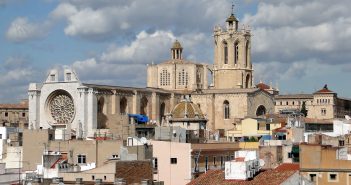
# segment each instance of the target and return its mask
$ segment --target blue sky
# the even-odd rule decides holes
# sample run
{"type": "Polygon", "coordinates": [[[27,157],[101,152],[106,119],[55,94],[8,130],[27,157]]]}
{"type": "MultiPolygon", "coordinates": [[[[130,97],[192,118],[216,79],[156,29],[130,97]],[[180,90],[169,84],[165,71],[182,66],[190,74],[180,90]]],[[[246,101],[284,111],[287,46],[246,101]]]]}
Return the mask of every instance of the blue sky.
{"type": "MultiPolygon", "coordinates": [[[[203,63],[213,63],[213,42],[212,33],[214,25],[224,25],[225,18],[231,13],[231,0],[193,0],[145,0],[141,1],[133,0],[126,1],[106,0],[38,0],[34,1],[24,0],[0,0],[0,72],[0,103],[17,102],[27,96],[27,89],[30,82],[40,83],[44,80],[48,70],[54,68],[73,67],[83,82],[144,87],[146,83],[146,64],[153,62],[158,63],[169,58],[169,46],[177,38],[183,45],[185,58],[203,63]]],[[[261,80],[267,83],[278,84],[281,93],[311,93],[327,84],[342,97],[351,97],[351,89],[348,84],[350,79],[351,39],[351,12],[346,8],[351,6],[351,1],[343,0],[335,2],[327,0],[267,0],[263,1],[253,0],[235,1],[235,13],[241,24],[249,25],[252,30],[252,58],[255,72],[254,77],[256,83],[261,80]]]]}

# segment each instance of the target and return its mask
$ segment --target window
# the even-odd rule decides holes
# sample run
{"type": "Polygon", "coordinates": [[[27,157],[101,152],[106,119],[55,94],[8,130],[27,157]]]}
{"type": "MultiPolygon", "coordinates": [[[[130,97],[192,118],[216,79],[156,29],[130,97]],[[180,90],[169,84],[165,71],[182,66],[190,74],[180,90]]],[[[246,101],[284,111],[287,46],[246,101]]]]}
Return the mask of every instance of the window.
{"type": "Polygon", "coordinates": [[[66,79],[67,81],[71,81],[71,73],[66,73],[66,79]]]}
{"type": "Polygon", "coordinates": [[[50,76],[50,81],[55,81],[55,76],[56,75],[52,74],[50,76]]]}
{"type": "Polygon", "coordinates": [[[293,100],[292,105],[295,105],[295,102],[293,100]]]}
{"type": "Polygon", "coordinates": [[[198,157],[194,157],[194,172],[198,172],[199,171],[198,164],[198,157]]]}
{"type": "Polygon", "coordinates": [[[81,155],[81,154],[77,156],[77,158],[78,160],[77,159],[78,164],[85,164],[86,162],[86,155],[81,155]]]}
{"type": "Polygon", "coordinates": [[[339,146],[344,146],[345,144],[344,140],[339,140],[339,146]]]}
{"type": "Polygon", "coordinates": [[[177,158],[171,158],[171,164],[177,164],[177,158]]]}
{"type": "Polygon", "coordinates": [[[178,74],[178,85],[188,85],[188,74],[183,68],[178,74]]]}
{"type": "Polygon", "coordinates": [[[166,70],[168,69],[163,69],[161,73],[160,74],[160,85],[163,86],[169,86],[170,84],[170,73],[166,70]]]}
{"type": "Polygon", "coordinates": [[[316,182],[316,176],[318,175],[314,174],[309,174],[310,178],[311,183],[312,182],[316,182]]]}
{"type": "Polygon", "coordinates": [[[270,124],[266,124],[266,130],[269,131],[270,129],[270,124]]]}
{"type": "Polygon", "coordinates": [[[223,104],[224,110],[224,119],[229,119],[230,117],[230,108],[229,103],[226,99],[223,104]]]}
{"type": "Polygon", "coordinates": [[[157,170],[158,168],[158,159],[156,158],[154,158],[153,162],[153,166],[154,170],[157,170]]]}
{"type": "Polygon", "coordinates": [[[5,112],[5,117],[8,117],[8,112],[5,112]]]}
{"type": "Polygon", "coordinates": [[[224,163],[224,158],[225,157],[221,156],[220,161],[221,166],[223,169],[224,163]]]}
{"type": "Polygon", "coordinates": [[[208,156],[206,156],[205,159],[205,169],[207,172],[208,168],[208,156]]]}
{"type": "Polygon", "coordinates": [[[224,56],[224,64],[228,64],[228,47],[226,42],[223,42],[224,56]]]}
{"type": "Polygon", "coordinates": [[[326,110],[327,109],[323,108],[321,110],[321,115],[324,116],[326,115],[326,110]]]}
{"type": "Polygon", "coordinates": [[[290,152],[288,152],[288,158],[292,158],[292,153],[290,152]]]}
{"type": "Polygon", "coordinates": [[[282,101],[280,101],[280,105],[282,105],[282,101]]]}
{"type": "Polygon", "coordinates": [[[216,157],[214,155],[213,160],[213,165],[216,165],[216,157]]]}
{"type": "Polygon", "coordinates": [[[95,176],[93,174],[92,176],[92,180],[95,180],[95,176]]]}
{"type": "Polygon", "coordinates": [[[104,176],[104,180],[108,179],[106,178],[108,177],[104,176]]]}
{"type": "Polygon", "coordinates": [[[237,41],[234,45],[234,64],[237,64],[238,63],[239,51],[239,44],[237,41]]]}
{"type": "Polygon", "coordinates": [[[288,105],[288,101],[287,100],[286,105],[288,105]]]}
{"type": "Polygon", "coordinates": [[[328,178],[328,182],[337,182],[338,180],[338,174],[336,173],[329,173],[328,178]]]}
{"type": "Polygon", "coordinates": [[[247,67],[249,63],[248,64],[249,56],[249,41],[246,42],[245,56],[246,65],[245,66],[247,67]]]}
{"type": "Polygon", "coordinates": [[[22,115],[22,117],[25,117],[26,115],[27,114],[23,112],[22,115]]]}

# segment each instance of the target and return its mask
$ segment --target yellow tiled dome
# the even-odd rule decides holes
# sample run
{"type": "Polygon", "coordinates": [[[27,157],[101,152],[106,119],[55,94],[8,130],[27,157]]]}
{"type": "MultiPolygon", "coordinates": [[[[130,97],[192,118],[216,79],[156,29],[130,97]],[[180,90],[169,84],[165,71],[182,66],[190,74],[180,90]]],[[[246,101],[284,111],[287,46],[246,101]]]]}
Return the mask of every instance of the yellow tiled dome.
{"type": "Polygon", "coordinates": [[[172,111],[171,113],[173,119],[180,119],[184,118],[193,119],[203,119],[205,118],[202,112],[199,107],[195,104],[188,100],[183,100],[182,102],[178,103],[172,111]]]}

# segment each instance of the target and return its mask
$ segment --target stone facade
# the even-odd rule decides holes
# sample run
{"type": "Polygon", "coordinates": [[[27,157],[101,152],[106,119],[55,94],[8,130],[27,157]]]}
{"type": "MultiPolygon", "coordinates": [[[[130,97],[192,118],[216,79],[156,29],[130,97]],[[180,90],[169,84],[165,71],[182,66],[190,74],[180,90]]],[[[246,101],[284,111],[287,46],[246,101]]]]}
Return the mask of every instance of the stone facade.
{"type": "Polygon", "coordinates": [[[124,130],[129,127],[127,114],[142,114],[149,117],[150,123],[162,125],[165,115],[171,111],[184,95],[190,95],[193,101],[202,111],[208,121],[206,127],[209,131],[233,129],[233,125],[246,117],[255,117],[274,112],[273,95],[266,91],[252,86],[252,66],[250,56],[250,32],[244,29],[239,30],[232,14],[227,21],[227,29],[222,31],[218,28],[215,29],[215,54],[214,65],[201,64],[190,61],[184,60],[182,55],[183,49],[179,41],[175,41],[171,49],[171,59],[162,63],[149,65],[147,69],[147,88],[140,88],[86,84],[79,81],[75,72],[69,68],[64,70],[63,81],[59,81],[59,71],[53,70],[49,73],[46,81],[41,84],[29,84],[29,127],[35,129],[48,128],[65,130],[68,137],[74,136],[78,138],[92,137],[102,133],[115,134],[124,139],[130,129],[124,130]],[[224,49],[220,43],[227,42],[226,63],[223,63],[223,57],[224,49]],[[208,86],[208,72],[212,73],[214,86],[208,86]]]}
{"type": "Polygon", "coordinates": [[[250,30],[244,28],[239,30],[238,25],[238,21],[233,14],[226,20],[227,25],[226,29],[217,26],[214,30],[214,61],[213,72],[214,88],[218,89],[239,88],[250,88],[254,85],[252,85],[253,78],[252,74],[253,70],[251,62],[251,35],[250,30]]]}
{"type": "Polygon", "coordinates": [[[178,41],[176,41],[171,49],[171,59],[162,63],[158,64],[152,64],[148,65],[147,70],[147,87],[158,88],[169,90],[187,90],[192,91],[198,89],[207,89],[208,83],[207,85],[208,68],[208,64],[201,64],[185,60],[182,57],[182,51],[183,49],[178,41]]]}
{"type": "Polygon", "coordinates": [[[342,98],[338,97],[336,93],[328,89],[327,84],[321,89],[312,94],[303,94],[281,95],[277,95],[274,97],[275,101],[275,112],[278,113],[284,111],[296,111],[294,110],[300,111],[304,102],[308,111],[307,114],[307,118],[329,119],[340,118],[344,118],[345,115],[351,115],[351,99],[342,98]]]}
{"type": "Polygon", "coordinates": [[[0,104],[0,120],[2,124],[1,126],[12,127],[27,128],[28,126],[28,101],[26,100],[24,100],[17,104],[0,104]]]}

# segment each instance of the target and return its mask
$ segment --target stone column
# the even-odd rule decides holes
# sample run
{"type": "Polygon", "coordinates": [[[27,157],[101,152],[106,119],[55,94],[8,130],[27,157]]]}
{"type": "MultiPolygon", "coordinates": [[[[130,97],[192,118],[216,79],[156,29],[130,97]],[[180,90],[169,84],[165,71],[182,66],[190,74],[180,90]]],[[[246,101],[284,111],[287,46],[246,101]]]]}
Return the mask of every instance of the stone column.
{"type": "Polygon", "coordinates": [[[157,96],[156,92],[153,92],[151,98],[151,108],[152,106],[150,117],[153,120],[157,120],[158,124],[159,122],[157,115],[158,111],[157,109],[158,105],[157,96]]]}
{"type": "Polygon", "coordinates": [[[39,129],[40,127],[40,90],[35,89],[31,90],[31,88],[28,92],[29,106],[29,111],[28,109],[29,114],[28,119],[29,117],[29,129],[39,129]]]}
{"type": "Polygon", "coordinates": [[[132,91],[134,92],[133,98],[133,102],[131,103],[133,103],[132,108],[133,106],[133,112],[131,113],[136,114],[140,113],[139,112],[138,108],[139,106],[138,98],[138,94],[137,90],[132,91]]]}
{"type": "Polygon", "coordinates": [[[91,137],[92,136],[94,135],[95,130],[97,127],[97,99],[94,91],[91,87],[90,89],[89,87],[88,94],[87,101],[88,99],[87,105],[88,109],[87,107],[88,112],[87,119],[87,135],[91,137]]]}
{"type": "Polygon", "coordinates": [[[204,66],[203,77],[203,89],[207,89],[208,87],[208,80],[207,75],[208,77],[208,71],[207,66],[208,65],[204,66]]]}

